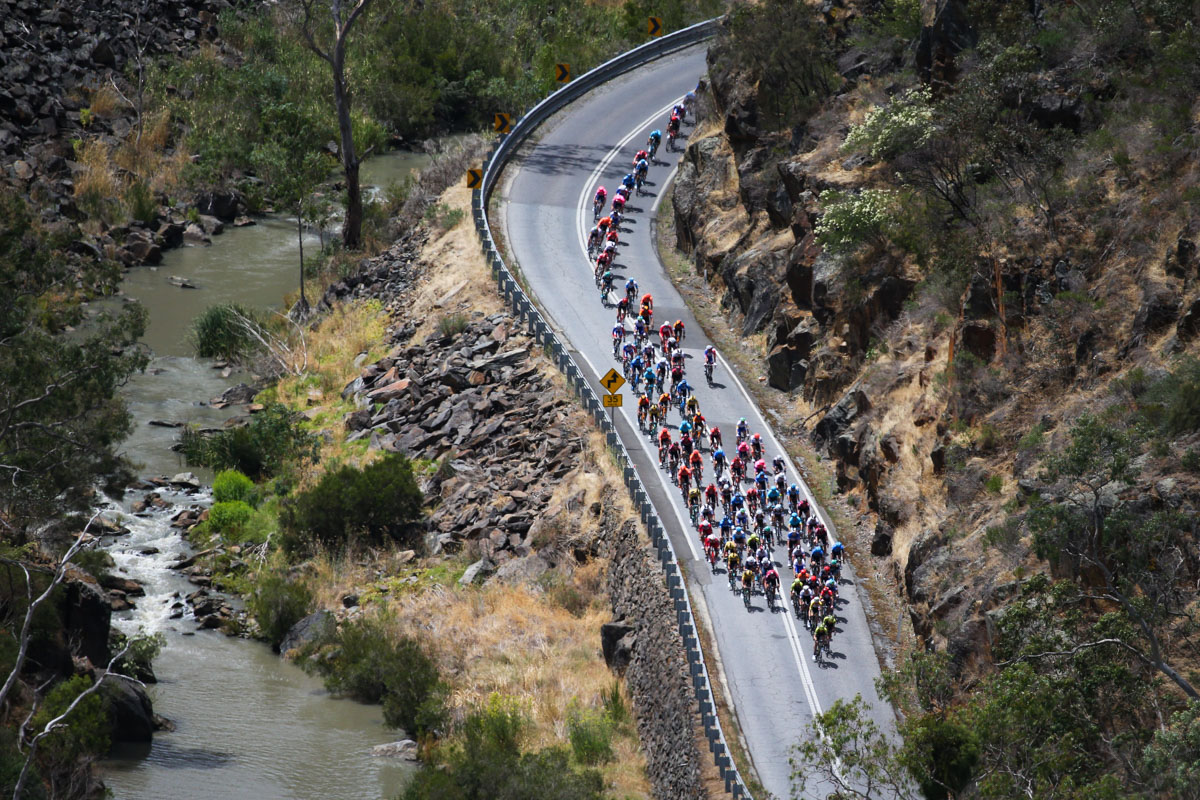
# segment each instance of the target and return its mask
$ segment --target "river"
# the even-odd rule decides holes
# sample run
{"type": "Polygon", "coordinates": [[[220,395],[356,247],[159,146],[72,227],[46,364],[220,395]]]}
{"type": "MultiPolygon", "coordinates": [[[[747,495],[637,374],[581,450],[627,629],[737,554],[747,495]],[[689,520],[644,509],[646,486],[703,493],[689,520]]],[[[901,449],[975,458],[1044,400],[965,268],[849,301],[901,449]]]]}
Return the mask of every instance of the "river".
{"type": "MultiPolygon", "coordinates": [[[[133,599],[138,608],[114,614],[114,624],[124,632],[164,632],[168,643],[153,665],[160,683],[148,687],[157,712],[175,722],[177,731],[156,734],[150,747],[120,749],[100,767],[115,800],[242,800],[324,800],[331,798],[374,800],[395,796],[413,767],[395,759],[371,756],[371,747],[400,737],[383,726],[380,708],[329,697],[320,682],[258,643],[199,630],[189,615],[171,620],[176,597],[196,589],[168,567],[188,546],[169,524],[174,508],[124,519],[131,532],[106,545],[117,566],[115,571],[143,583],[147,596],[133,599]]],[[[276,216],[214,237],[212,246],[168,250],[159,268],[137,268],[127,272],[122,289],[148,307],[150,319],[143,341],[154,352],[150,366],[122,389],[136,423],[124,449],[145,476],[172,475],[187,468],[171,449],[179,429],[150,424],[152,420],[217,426],[233,412],[211,408],[206,402],[246,376],[191,357],[186,332],[196,315],[211,304],[232,301],[264,309],[279,308],[286,293],[294,290],[298,276],[295,220],[276,216]],[[167,282],[172,275],[184,276],[200,288],[183,290],[167,282]]],[[[361,171],[364,185],[385,186],[428,163],[425,155],[398,152],[368,160],[361,171]]],[[[207,491],[192,495],[160,489],[160,494],[174,505],[209,502],[207,491]]],[[[127,513],[143,492],[131,492],[116,507],[127,513]]],[[[319,246],[314,234],[307,236],[306,254],[319,246]]]]}

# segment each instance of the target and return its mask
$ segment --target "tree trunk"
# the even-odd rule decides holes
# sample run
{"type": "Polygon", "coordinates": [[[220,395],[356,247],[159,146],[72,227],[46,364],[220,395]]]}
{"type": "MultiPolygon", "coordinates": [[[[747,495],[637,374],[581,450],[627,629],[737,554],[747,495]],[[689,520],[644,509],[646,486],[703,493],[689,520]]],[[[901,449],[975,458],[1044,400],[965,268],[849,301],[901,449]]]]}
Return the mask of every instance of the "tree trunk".
{"type": "Polygon", "coordinates": [[[300,269],[299,273],[300,291],[300,300],[299,302],[302,313],[306,313],[309,307],[306,298],[305,289],[304,266],[303,231],[302,216],[302,210],[299,204],[296,209],[297,213],[297,225],[300,269]]]}
{"type": "Polygon", "coordinates": [[[347,249],[356,249],[361,245],[362,203],[359,179],[359,162],[354,145],[350,108],[350,99],[345,82],[344,70],[345,48],[343,35],[336,43],[333,54],[334,95],[341,141],[340,153],[346,181],[346,210],[342,234],[343,244],[347,249]]]}

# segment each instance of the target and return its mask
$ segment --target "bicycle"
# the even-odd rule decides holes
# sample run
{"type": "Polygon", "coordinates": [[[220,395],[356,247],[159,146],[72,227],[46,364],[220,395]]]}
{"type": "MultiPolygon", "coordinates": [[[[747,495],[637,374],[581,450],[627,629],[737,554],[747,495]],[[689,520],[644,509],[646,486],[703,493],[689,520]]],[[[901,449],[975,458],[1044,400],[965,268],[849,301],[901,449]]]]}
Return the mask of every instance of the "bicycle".
{"type": "Polygon", "coordinates": [[[635,191],[637,196],[641,196],[643,193],[644,176],[639,173],[635,179],[635,191]]]}
{"type": "Polygon", "coordinates": [[[706,382],[710,387],[713,383],[713,363],[705,363],[704,368],[704,373],[706,382]]]}
{"type": "Polygon", "coordinates": [[[712,547],[705,548],[706,549],[711,571],[714,576],[717,572],[717,568],[718,558],[716,549],[712,547]]]}
{"type": "Polygon", "coordinates": [[[748,611],[751,607],[751,591],[750,587],[743,585],[742,590],[743,601],[745,606],[748,611]]]}
{"type": "Polygon", "coordinates": [[[773,614],[775,611],[776,590],[773,585],[766,589],[766,594],[769,611],[773,614]]]}
{"type": "Polygon", "coordinates": [[[597,221],[601,216],[605,204],[605,200],[598,196],[593,200],[593,209],[594,213],[593,222],[597,221]]]}

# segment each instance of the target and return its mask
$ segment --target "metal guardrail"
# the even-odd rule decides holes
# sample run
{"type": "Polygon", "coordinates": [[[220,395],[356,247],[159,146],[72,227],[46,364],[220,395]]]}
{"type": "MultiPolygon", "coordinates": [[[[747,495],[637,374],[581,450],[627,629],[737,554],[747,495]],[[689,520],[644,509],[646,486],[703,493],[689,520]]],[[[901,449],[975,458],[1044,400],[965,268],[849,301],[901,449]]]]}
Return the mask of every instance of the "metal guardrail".
{"type": "Polygon", "coordinates": [[[605,434],[608,445],[623,473],[623,480],[654,545],[674,607],[705,735],[726,789],[734,798],[752,799],[732,759],[715,708],[709,672],[698,639],[695,620],[674,549],[613,423],[604,412],[599,396],[587,382],[577,363],[512,275],[495,245],[486,211],[488,198],[509,158],[541,123],[570,103],[609,80],[657,58],[708,39],[716,33],[720,18],[699,23],[633,49],[599,66],[551,94],[528,111],[502,139],[485,160],[482,187],[472,192],[473,217],[485,256],[500,289],[515,315],[527,325],[531,334],[566,377],[577,398],[605,434]]]}

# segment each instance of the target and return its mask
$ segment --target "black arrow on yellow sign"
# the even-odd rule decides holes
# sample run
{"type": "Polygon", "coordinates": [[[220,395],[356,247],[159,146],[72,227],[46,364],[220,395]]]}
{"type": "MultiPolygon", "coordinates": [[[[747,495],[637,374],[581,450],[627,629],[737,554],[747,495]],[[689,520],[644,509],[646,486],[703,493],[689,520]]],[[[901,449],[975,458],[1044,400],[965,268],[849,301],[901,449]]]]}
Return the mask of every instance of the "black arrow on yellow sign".
{"type": "Polygon", "coordinates": [[[571,80],[570,65],[565,63],[557,63],[555,66],[555,81],[561,83],[566,83],[571,80]]]}
{"type": "Polygon", "coordinates": [[[494,130],[499,133],[506,134],[510,132],[512,127],[511,115],[501,112],[494,113],[493,124],[494,130]]]}
{"type": "Polygon", "coordinates": [[[474,189],[480,188],[482,183],[482,170],[478,168],[471,168],[467,170],[467,180],[466,178],[467,188],[474,189]]]}
{"type": "Polygon", "coordinates": [[[648,18],[648,27],[647,25],[648,34],[652,37],[658,37],[663,35],[662,22],[661,18],[652,16],[648,18]]]}
{"type": "Polygon", "coordinates": [[[615,393],[626,383],[625,379],[618,373],[614,369],[610,369],[601,379],[601,383],[609,393],[615,393]]]}

